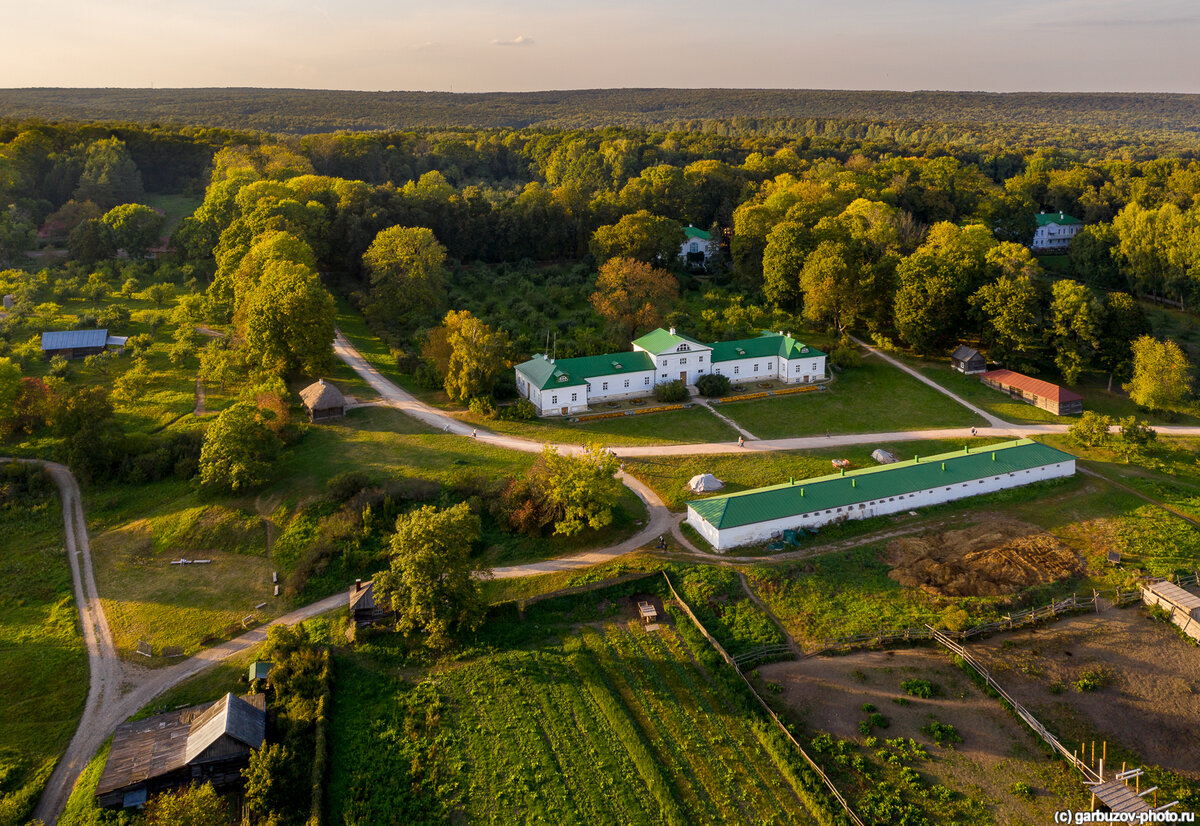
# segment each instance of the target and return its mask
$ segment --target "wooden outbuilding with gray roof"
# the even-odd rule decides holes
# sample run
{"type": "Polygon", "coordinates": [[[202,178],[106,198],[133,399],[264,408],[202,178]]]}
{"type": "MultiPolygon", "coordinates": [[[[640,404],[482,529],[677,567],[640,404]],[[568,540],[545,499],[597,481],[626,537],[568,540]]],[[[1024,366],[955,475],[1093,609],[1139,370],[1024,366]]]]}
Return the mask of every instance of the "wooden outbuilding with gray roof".
{"type": "Polygon", "coordinates": [[[111,748],[95,793],[98,804],[103,807],[140,806],[150,795],[196,782],[211,782],[217,789],[242,783],[241,772],[248,764],[251,751],[263,746],[266,730],[265,695],[252,695],[242,698],[227,694],[215,703],[190,707],[117,726],[111,748]]]}
{"type": "Polygon", "coordinates": [[[312,422],[327,421],[344,417],[346,408],[346,400],[340,390],[322,378],[301,390],[299,396],[312,422]]]}

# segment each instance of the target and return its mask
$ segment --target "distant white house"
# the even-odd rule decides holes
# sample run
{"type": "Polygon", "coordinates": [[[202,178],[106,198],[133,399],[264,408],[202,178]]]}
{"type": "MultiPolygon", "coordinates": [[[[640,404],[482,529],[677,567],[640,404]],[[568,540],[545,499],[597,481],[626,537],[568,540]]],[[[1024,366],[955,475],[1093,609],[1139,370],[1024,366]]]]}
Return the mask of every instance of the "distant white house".
{"type": "Polygon", "coordinates": [[[680,249],[679,258],[683,259],[689,264],[702,266],[706,264],[711,254],[712,237],[710,233],[690,225],[684,229],[686,238],[680,249]]]}
{"type": "Polygon", "coordinates": [[[1085,228],[1082,221],[1064,213],[1042,213],[1036,215],[1037,225],[1031,246],[1032,251],[1065,251],[1074,237],[1085,228]]]}
{"type": "Polygon", "coordinates": [[[539,415],[568,415],[585,411],[590,404],[650,395],[655,385],[677,380],[693,386],[701,376],[711,373],[727,376],[734,383],[764,380],[777,380],[788,384],[811,383],[825,379],[826,354],[781,332],[765,332],[756,338],[706,344],[669,330],[659,328],[632,342],[632,351],[556,360],[547,355],[538,355],[516,366],[516,383],[519,394],[533,403],[539,415]]]}

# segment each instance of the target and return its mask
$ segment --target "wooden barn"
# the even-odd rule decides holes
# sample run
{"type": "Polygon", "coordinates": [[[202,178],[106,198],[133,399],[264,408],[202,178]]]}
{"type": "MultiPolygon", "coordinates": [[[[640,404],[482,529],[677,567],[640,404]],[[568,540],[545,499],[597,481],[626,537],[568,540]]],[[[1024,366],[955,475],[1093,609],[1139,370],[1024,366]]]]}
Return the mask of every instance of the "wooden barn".
{"type": "Polygon", "coordinates": [[[241,772],[248,764],[251,752],[261,746],[266,738],[265,695],[249,695],[243,698],[228,695],[210,705],[194,706],[120,725],[114,733],[111,749],[95,792],[97,803],[103,807],[140,807],[150,795],[198,782],[211,782],[217,789],[242,784],[241,772]]]}
{"type": "Polygon", "coordinates": [[[1047,410],[1058,415],[1070,415],[1082,413],[1083,400],[1080,395],[1051,383],[1008,370],[1003,369],[987,372],[980,376],[981,381],[986,385],[1002,392],[1008,393],[1010,397],[1047,410]]]}
{"type": "Polygon", "coordinates": [[[973,375],[987,372],[987,363],[985,357],[976,350],[965,345],[959,345],[951,355],[951,363],[952,369],[966,375],[973,375]]]}
{"type": "Polygon", "coordinates": [[[376,602],[373,588],[373,580],[368,581],[356,580],[355,585],[349,593],[349,607],[351,618],[356,626],[367,626],[385,620],[390,616],[391,612],[376,602]]]}
{"type": "Polygon", "coordinates": [[[343,418],[345,414],[346,401],[343,395],[336,387],[322,379],[317,381],[301,390],[299,396],[312,422],[326,421],[343,418]]]}
{"type": "MultiPolygon", "coordinates": [[[[61,355],[68,359],[85,357],[103,352],[112,341],[106,329],[95,329],[92,330],[58,331],[42,332],[41,337],[41,350],[46,359],[61,355]]],[[[120,343],[125,343],[123,338],[120,343]]]]}

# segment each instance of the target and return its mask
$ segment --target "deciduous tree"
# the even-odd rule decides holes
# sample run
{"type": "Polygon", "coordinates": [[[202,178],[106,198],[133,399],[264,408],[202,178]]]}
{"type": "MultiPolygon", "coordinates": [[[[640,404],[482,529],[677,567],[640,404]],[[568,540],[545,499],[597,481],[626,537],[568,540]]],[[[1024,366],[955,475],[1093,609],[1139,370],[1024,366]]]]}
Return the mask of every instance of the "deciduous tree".
{"type": "Polygon", "coordinates": [[[473,630],[481,623],[487,607],[480,594],[477,576],[480,570],[471,557],[471,546],[481,535],[480,520],[464,502],[449,508],[426,506],[398,518],[391,542],[391,564],[389,569],[376,575],[374,586],[377,601],[395,610],[398,630],[428,647],[437,650],[449,648],[458,632],[473,630]]]}
{"type": "Polygon", "coordinates": [[[370,279],[372,300],[366,311],[371,318],[392,328],[407,331],[424,319],[435,317],[444,300],[446,250],[437,240],[431,230],[421,227],[403,227],[397,226],[381,231],[362,258],[370,279]]]}
{"type": "Polygon", "coordinates": [[[490,395],[504,368],[504,357],[508,347],[508,336],[502,331],[494,331],[468,311],[450,311],[442,324],[449,351],[445,370],[444,389],[451,399],[459,401],[490,395]]]}
{"type": "Polygon", "coordinates": [[[561,454],[551,445],[543,449],[542,457],[546,470],[544,485],[547,499],[556,510],[555,534],[574,535],[586,528],[599,529],[611,523],[614,509],[622,494],[622,486],[617,477],[618,461],[614,455],[601,445],[592,443],[583,452],[575,455],[561,454]]]}
{"type": "Polygon", "coordinates": [[[159,241],[165,222],[164,216],[148,206],[140,204],[124,204],[115,207],[105,213],[101,220],[109,228],[114,245],[120,249],[124,249],[131,258],[143,258],[151,247],[159,241]]]}
{"type": "Polygon", "coordinates": [[[1055,363],[1067,384],[1076,384],[1082,370],[1090,366],[1098,348],[1102,309],[1094,294],[1085,286],[1073,281],[1061,280],[1053,284],[1050,311],[1050,335],[1055,351],[1055,363]]]}
{"type": "Polygon", "coordinates": [[[1181,404],[1189,395],[1191,387],[1190,365],[1182,349],[1172,340],[1160,341],[1149,335],[1143,335],[1132,343],[1133,373],[1131,380],[1122,386],[1136,404],[1146,409],[1164,411],[1169,410],[1181,404]]]}
{"type": "Polygon", "coordinates": [[[222,412],[206,431],[200,459],[201,483],[207,486],[237,491],[266,482],[271,462],[278,452],[280,445],[278,437],[271,431],[258,407],[252,401],[238,401],[222,412]]]}
{"type": "Polygon", "coordinates": [[[679,222],[652,214],[644,209],[624,216],[616,224],[601,226],[594,232],[589,248],[596,260],[602,262],[614,258],[632,258],[642,262],[665,266],[675,261],[686,237],[679,222]]]}
{"type": "Polygon", "coordinates": [[[182,790],[159,793],[148,799],[143,810],[146,826],[227,826],[230,817],[226,801],[218,795],[210,782],[186,787],[182,790]]]}
{"type": "Polygon", "coordinates": [[[332,355],[331,345],[334,337],[336,309],[332,298],[316,274],[302,265],[290,262],[282,261],[268,264],[259,282],[248,295],[235,320],[244,339],[250,361],[264,369],[287,375],[319,373],[329,366],[332,355]]]}
{"type": "Polygon", "coordinates": [[[672,275],[645,262],[629,258],[613,258],[602,264],[596,283],[596,290],[589,299],[595,311],[628,338],[634,337],[637,331],[660,326],[667,312],[678,297],[678,283],[672,275]]]}

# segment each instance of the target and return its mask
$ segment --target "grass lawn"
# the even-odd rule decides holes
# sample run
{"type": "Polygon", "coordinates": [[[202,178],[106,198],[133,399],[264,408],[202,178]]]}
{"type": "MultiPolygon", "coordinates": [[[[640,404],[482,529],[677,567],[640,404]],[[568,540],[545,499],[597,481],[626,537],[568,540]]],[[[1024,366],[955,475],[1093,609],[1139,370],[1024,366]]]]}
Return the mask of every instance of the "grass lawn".
{"type": "Polygon", "coordinates": [[[5,678],[0,683],[0,826],[26,823],[47,779],[70,738],[82,712],[88,686],[88,668],[84,645],[79,631],[70,573],[63,543],[63,525],[59,499],[56,492],[33,506],[0,506],[0,672],[5,678]]]}
{"type": "MultiPolygon", "coordinates": [[[[294,606],[291,596],[273,597],[272,571],[278,570],[282,582],[299,561],[299,555],[267,552],[267,519],[275,537],[286,535],[310,504],[322,501],[329,478],[349,470],[365,470],[376,484],[399,478],[427,479],[457,491],[487,491],[526,472],[537,457],[434,431],[390,408],[363,408],[351,412],[344,420],[310,427],[301,442],[286,451],[273,470],[273,482],[245,496],[218,496],[199,489],[195,482],[164,481],[150,485],[100,487],[85,494],[97,580],[118,648],[129,656],[140,639],[156,646],[179,645],[190,655],[205,643],[240,631],[240,620],[253,613],[259,621],[282,614],[294,606]],[[180,557],[212,559],[209,565],[169,565],[180,557]]],[[[568,537],[527,538],[502,531],[484,509],[484,562],[495,565],[544,558],[620,542],[636,531],[645,517],[645,508],[630,491],[625,493],[609,528],[568,537]]],[[[298,598],[306,601],[329,594],[359,576],[368,577],[386,563],[373,557],[349,568],[334,558],[322,579],[298,598]]]]}
{"type": "Polygon", "coordinates": [[[721,412],[761,439],[772,439],[818,435],[828,431],[832,434],[917,430],[931,428],[966,427],[985,424],[982,420],[949,398],[874,357],[866,357],[860,367],[846,370],[824,391],[725,404],[718,406],[721,412]]]}
{"type": "Polygon", "coordinates": [[[727,484],[723,490],[709,495],[717,495],[786,482],[791,477],[798,479],[827,475],[835,471],[830,460],[837,458],[849,459],[853,468],[873,467],[879,464],[869,455],[877,448],[883,448],[902,460],[959,450],[966,444],[981,446],[1003,440],[977,438],[960,440],[928,440],[887,444],[873,444],[808,451],[776,451],[763,453],[725,454],[706,456],[627,458],[625,462],[625,469],[653,488],[672,510],[683,510],[687,501],[705,496],[693,493],[685,487],[693,476],[704,473],[711,473],[727,484]]]}
{"type": "Polygon", "coordinates": [[[183,218],[190,216],[201,203],[199,199],[181,194],[146,193],[141,199],[142,203],[153,208],[161,210],[165,213],[166,222],[163,231],[164,236],[169,237],[183,218]]]}
{"type": "Polygon", "coordinates": [[[63,812],[58,821],[58,826],[91,826],[100,822],[104,811],[96,803],[95,793],[111,748],[111,737],[103,745],[84,768],[76,782],[63,812]]]}

